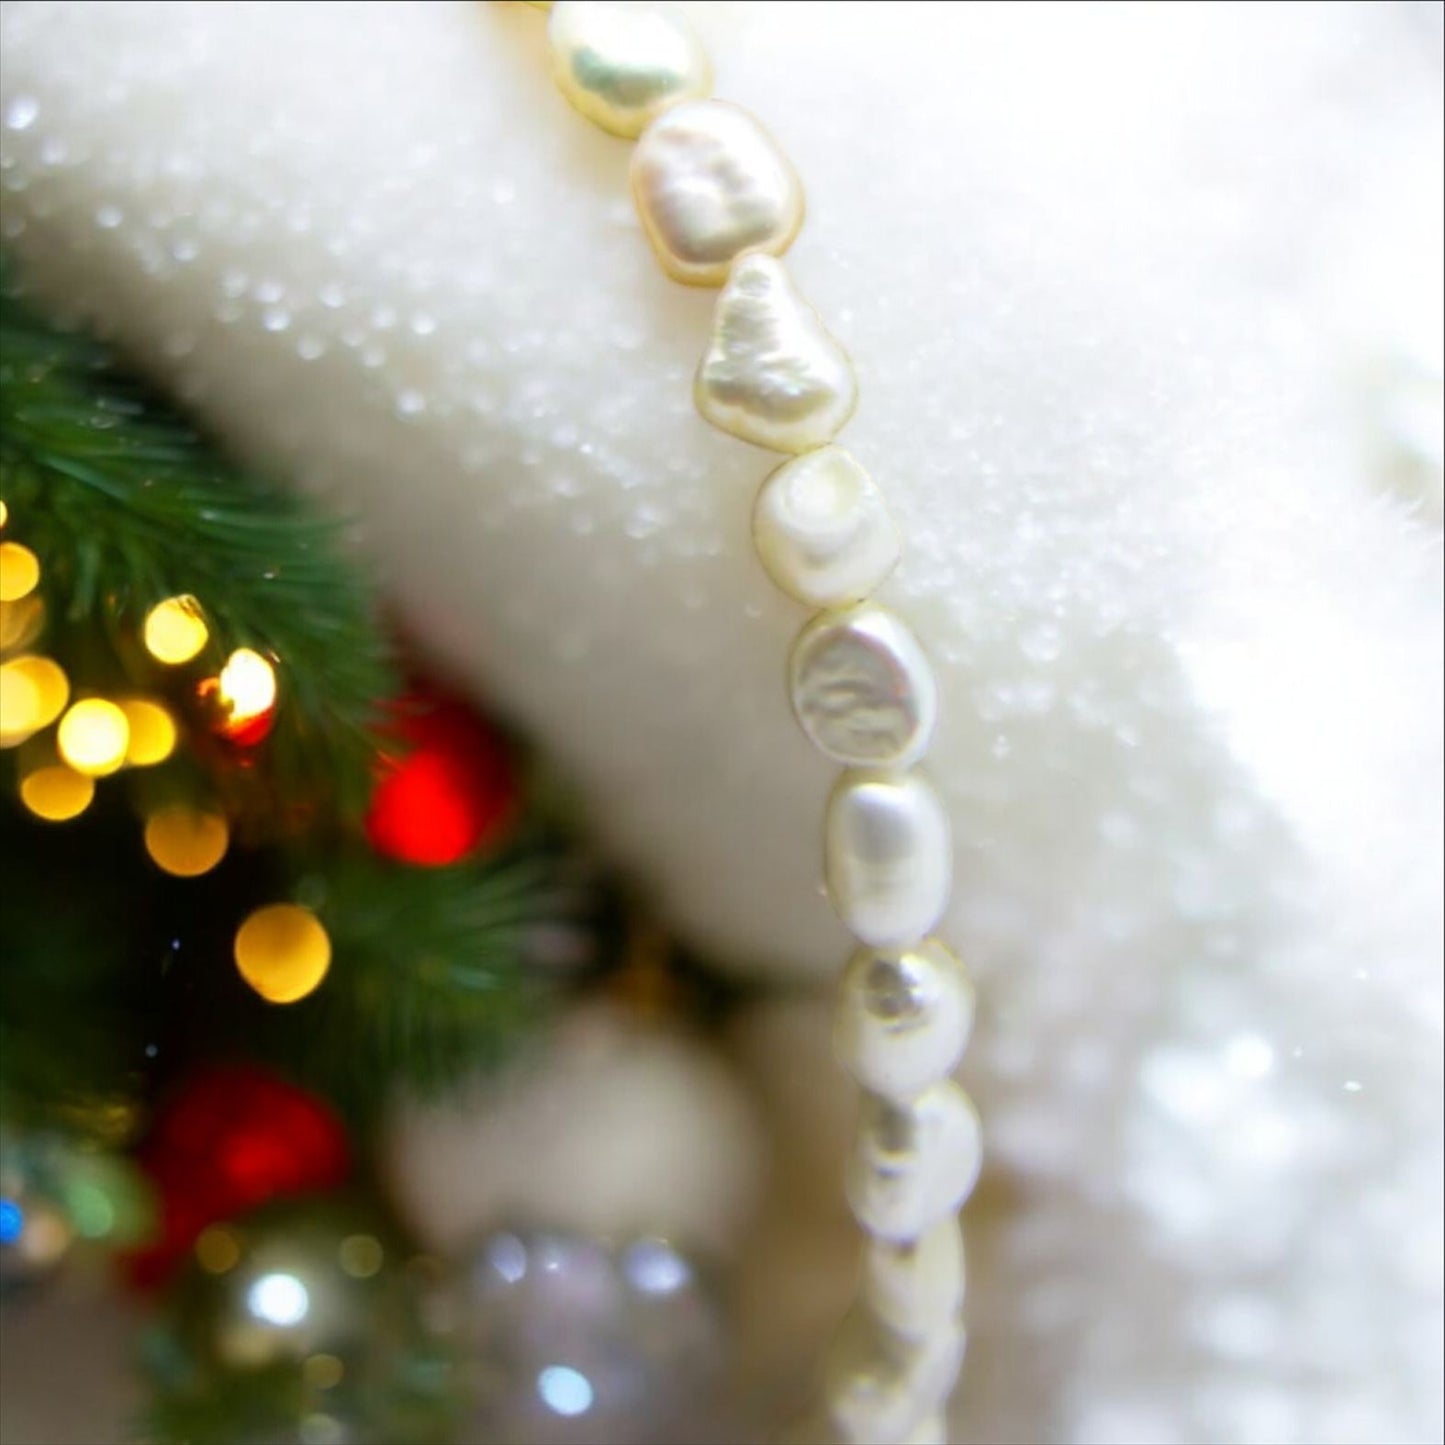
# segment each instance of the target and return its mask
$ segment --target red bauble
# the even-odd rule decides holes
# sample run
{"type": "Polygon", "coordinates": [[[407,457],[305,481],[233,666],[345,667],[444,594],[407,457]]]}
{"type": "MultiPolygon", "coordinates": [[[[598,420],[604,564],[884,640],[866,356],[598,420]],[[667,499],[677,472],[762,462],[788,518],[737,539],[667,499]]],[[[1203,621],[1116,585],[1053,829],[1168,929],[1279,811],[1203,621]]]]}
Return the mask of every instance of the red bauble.
{"type": "Polygon", "coordinates": [[[143,1287],[161,1282],[191,1248],[199,1234],[210,1225],[241,1214],[273,1199],[335,1187],[344,1182],[350,1168],[350,1153],[342,1121],[324,1101],[260,1069],[245,1065],[218,1066],[192,1078],[159,1114],[138,1158],[155,1184],[160,1202],[160,1240],[128,1261],[131,1277],[143,1287]]]}
{"type": "Polygon", "coordinates": [[[400,711],[381,759],[381,772],[365,822],[367,836],[378,852],[402,862],[425,866],[445,866],[503,840],[515,818],[520,797],[513,760],[505,740],[475,713],[457,702],[426,695],[412,697],[400,711]]]}

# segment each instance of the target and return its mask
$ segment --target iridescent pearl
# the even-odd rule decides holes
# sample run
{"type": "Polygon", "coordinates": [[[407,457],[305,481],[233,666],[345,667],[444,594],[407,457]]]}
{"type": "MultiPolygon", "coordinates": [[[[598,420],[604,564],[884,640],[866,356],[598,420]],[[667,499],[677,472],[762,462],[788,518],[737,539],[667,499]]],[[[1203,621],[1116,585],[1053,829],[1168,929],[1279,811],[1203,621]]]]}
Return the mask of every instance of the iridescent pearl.
{"type": "Polygon", "coordinates": [[[843,922],[863,944],[882,949],[912,946],[930,932],[943,912],[951,881],[952,865],[949,822],[933,787],[916,774],[854,772],[843,775],[829,799],[825,828],[825,871],[830,899],[843,922]]]}
{"type": "Polygon", "coordinates": [[[767,478],[758,494],[753,513],[753,534],[758,555],[776,586],[798,600],[817,607],[839,606],[865,598],[891,573],[900,555],[900,534],[875,483],[844,448],[831,444],[784,463],[767,478]]]}
{"type": "Polygon", "coordinates": [[[915,1238],[956,1211],[971,1193],[981,1168],[982,1142],[979,1119],[969,1097],[950,1079],[935,1085],[905,1106],[867,1095],[846,1181],[849,1202],[858,1221],[873,1235],[899,1243],[915,1238]]]}
{"type": "Polygon", "coordinates": [[[713,79],[707,55],[688,21],[668,7],[620,0],[590,0],[590,4],[564,0],[552,7],[547,36],[553,78],[569,103],[605,130],[627,138],[637,137],[662,111],[682,101],[708,95],[713,79]]]}
{"type": "Polygon", "coordinates": [[[632,158],[631,175],[634,198],[643,224],[662,266],[674,279],[692,285],[720,286],[735,258],[751,250],[781,255],[795,237],[803,220],[803,189],[794,171],[766,131],[746,110],[723,101],[697,100],[672,107],[643,133],[632,158]]]}
{"type": "Polygon", "coordinates": [[[934,1415],[953,1387],[966,1347],[966,1336],[960,1323],[953,1321],[924,1341],[901,1337],[863,1306],[855,1306],[843,1323],[829,1351],[825,1375],[824,1392],[829,1416],[841,1439],[851,1445],[894,1445],[911,1437],[921,1421],[934,1415]]]}
{"type": "Polygon", "coordinates": [[[826,613],[810,622],[800,633],[791,652],[789,676],[791,702],[802,729],[820,751],[845,766],[908,766],[924,753],[937,716],[937,689],[930,663],[911,632],[894,614],[874,604],[863,604],[845,611],[826,613]]]}
{"type": "Polygon", "coordinates": [[[752,254],[738,260],[718,301],[708,346],[695,378],[694,399],[700,413],[715,426],[754,444],[783,452],[803,453],[828,442],[850,417],[856,404],[856,386],[849,357],[793,287],[782,263],[771,256],[752,254]]]}
{"type": "Polygon", "coordinates": [[[951,1073],[964,1052],[973,1023],[976,993],[960,961],[937,940],[930,939],[910,950],[886,953],[861,950],[853,957],[843,977],[834,1038],[838,1059],[865,1090],[903,1101],[951,1073]]]}
{"type": "Polygon", "coordinates": [[[898,1333],[914,1339],[945,1328],[961,1315],[965,1292],[965,1265],[962,1233],[957,1217],[950,1215],[917,1239],[896,1243],[879,1239],[869,1240],[864,1257],[863,1296],[876,1315],[898,1333]]]}

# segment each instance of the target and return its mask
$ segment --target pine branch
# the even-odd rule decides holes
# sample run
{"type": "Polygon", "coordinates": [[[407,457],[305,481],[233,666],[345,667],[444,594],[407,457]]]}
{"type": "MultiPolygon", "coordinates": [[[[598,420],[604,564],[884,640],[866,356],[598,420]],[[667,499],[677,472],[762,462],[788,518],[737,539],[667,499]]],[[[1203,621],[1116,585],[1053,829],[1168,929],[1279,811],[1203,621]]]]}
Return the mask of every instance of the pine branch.
{"type": "Polygon", "coordinates": [[[40,557],[50,625],[46,646],[64,665],[82,655],[93,674],[97,636],[112,639],[111,669],[118,681],[140,661],[134,641],[151,606],[169,596],[192,593],[200,599],[222,652],[245,645],[279,658],[282,701],[265,756],[276,791],[290,800],[334,796],[348,813],[365,806],[375,742],[368,736],[381,702],[399,691],[370,597],[344,553],[339,526],[316,517],[305,503],[267,480],[231,467],[164,401],[116,367],[106,350],[85,336],[50,327],[23,306],[7,268],[0,262],[0,491],[26,544],[40,557]]]}

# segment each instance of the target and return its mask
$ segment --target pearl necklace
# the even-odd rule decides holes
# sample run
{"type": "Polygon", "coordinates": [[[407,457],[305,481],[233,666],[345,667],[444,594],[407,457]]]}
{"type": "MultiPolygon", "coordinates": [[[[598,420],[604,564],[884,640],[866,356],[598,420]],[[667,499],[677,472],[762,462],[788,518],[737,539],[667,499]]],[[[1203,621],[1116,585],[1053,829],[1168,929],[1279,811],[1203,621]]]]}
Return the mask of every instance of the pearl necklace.
{"type": "Polygon", "coordinates": [[[633,194],[645,232],[665,272],[677,282],[722,288],[694,386],[695,407],[714,427],[790,458],[764,479],[753,510],[753,539],[766,571],[781,590],[815,611],[792,645],[787,678],[794,712],[810,742],[844,769],[827,802],[823,852],[828,895],[841,921],[862,945],[844,970],[835,1034],[838,1057],[864,1091],[861,1122],[845,1182],[849,1203],[867,1238],[860,1296],[830,1349],[821,1416],[798,1429],[799,1441],[832,1434],[852,1445],[922,1445],[947,1438],[943,1411],[964,1357],[964,1262],[957,1211],[974,1187],[981,1164],[980,1125],[971,1101],[950,1076],[964,1051],[975,1010],[972,984],[957,957],[930,935],[944,911],[952,875],[950,824],[935,790],[914,768],[926,750],[937,714],[937,687],[924,651],[901,618],[868,599],[899,560],[899,533],[873,480],[833,439],[855,410],[856,384],[848,356],[792,284],[781,258],[802,226],[805,204],[799,178],[768,133],[742,108],[711,98],[711,67],[698,38],[682,16],[659,4],[564,0],[545,9],[552,76],[571,106],[609,132],[637,142],[631,165],[633,194]]]}

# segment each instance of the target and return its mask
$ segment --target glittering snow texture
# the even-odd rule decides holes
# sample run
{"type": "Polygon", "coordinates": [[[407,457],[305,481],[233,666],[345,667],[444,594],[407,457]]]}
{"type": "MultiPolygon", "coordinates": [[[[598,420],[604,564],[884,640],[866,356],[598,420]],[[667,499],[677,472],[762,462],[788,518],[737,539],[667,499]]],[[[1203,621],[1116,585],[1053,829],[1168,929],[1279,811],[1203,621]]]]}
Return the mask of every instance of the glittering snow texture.
{"type": "MultiPolygon", "coordinates": [[[[957,888],[949,930],[975,966],[984,1001],[968,1073],[986,1118],[992,1166],[975,1235],[973,1351],[955,1429],[989,1442],[1439,1441],[1441,1233],[1439,326],[1441,146],[1438,14],[1407,4],[965,6],[801,4],[695,6],[724,94],[763,115],[806,179],[810,218],[790,257],[796,280],[856,359],[863,403],[844,437],[896,505],[909,553],[887,591],[939,662],[945,706],[931,765],[957,827],[957,888]]],[[[818,892],[818,823],[831,769],[809,753],[786,713],[782,660],[803,613],[771,591],[748,546],[748,507],[769,458],[702,425],[688,394],[713,297],[662,280],[627,201],[626,148],[573,115],[548,82],[537,12],[482,4],[8,4],[3,19],[5,233],[34,285],[110,331],[243,450],[352,510],[409,624],[439,659],[505,706],[587,791],[598,832],[696,943],[738,967],[823,974],[845,949],[818,892]]]]}

